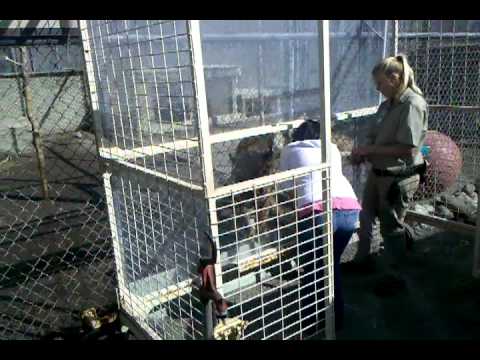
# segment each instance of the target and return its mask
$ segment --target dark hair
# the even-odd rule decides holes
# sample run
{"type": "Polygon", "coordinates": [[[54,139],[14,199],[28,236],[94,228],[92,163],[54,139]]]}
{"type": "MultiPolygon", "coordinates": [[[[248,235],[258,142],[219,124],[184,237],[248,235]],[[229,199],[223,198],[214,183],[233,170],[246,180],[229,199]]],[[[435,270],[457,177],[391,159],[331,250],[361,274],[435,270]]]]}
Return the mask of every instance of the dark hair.
{"type": "Polygon", "coordinates": [[[293,131],[292,136],[292,141],[297,142],[295,141],[314,140],[318,140],[320,137],[320,121],[313,119],[307,119],[297,128],[293,131]]]}

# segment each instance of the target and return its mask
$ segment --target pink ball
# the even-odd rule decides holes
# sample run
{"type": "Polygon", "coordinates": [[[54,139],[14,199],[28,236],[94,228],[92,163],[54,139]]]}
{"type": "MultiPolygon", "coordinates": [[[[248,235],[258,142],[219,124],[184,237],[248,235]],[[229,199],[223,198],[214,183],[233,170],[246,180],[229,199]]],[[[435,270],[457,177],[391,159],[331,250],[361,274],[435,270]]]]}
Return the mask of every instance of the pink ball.
{"type": "Polygon", "coordinates": [[[425,183],[421,185],[416,195],[417,198],[429,198],[437,194],[446,190],[455,184],[461,172],[463,164],[462,154],[456,143],[448,136],[437,131],[432,130],[427,132],[425,142],[425,146],[430,146],[430,153],[426,158],[430,164],[427,170],[425,183]]]}

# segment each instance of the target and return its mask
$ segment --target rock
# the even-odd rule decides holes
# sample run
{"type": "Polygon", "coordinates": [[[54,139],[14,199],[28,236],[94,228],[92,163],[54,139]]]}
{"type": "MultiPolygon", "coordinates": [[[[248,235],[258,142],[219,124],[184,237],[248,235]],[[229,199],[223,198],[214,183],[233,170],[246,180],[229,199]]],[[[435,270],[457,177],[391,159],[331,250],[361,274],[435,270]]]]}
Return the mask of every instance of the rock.
{"type": "Polygon", "coordinates": [[[476,191],[475,185],[471,183],[467,183],[469,184],[464,185],[462,189],[462,192],[466,193],[468,196],[472,198],[476,196],[477,195],[475,191],[476,191]]]}
{"type": "Polygon", "coordinates": [[[421,223],[419,224],[413,228],[415,237],[418,239],[422,238],[429,235],[433,233],[436,229],[434,226],[426,224],[421,223]]]}
{"type": "Polygon", "coordinates": [[[435,209],[433,205],[427,204],[425,205],[424,206],[425,210],[429,212],[431,214],[433,214],[435,211],[435,209]]]}
{"type": "Polygon", "coordinates": [[[466,193],[462,192],[456,198],[465,203],[469,210],[470,209],[471,209],[471,213],[475,213],[477,208],[477,202],[468,195],[466,193]]]}
{"type": "Polygon", "coordinates": [[[426,204],[422,205],[418,204],[415,204],[414,208],[414,212],[415,211],[422,214],[427,215],[433,214],[435,211],[434,207],[432,205],[426,204]]]}
{"type": "Polygon", "coordinates": [[[455,196],[446,194],[442,195],[442,199],[441,203],[448,207],[451,210],[465,218],[469,223],[475,223],[476,219],[477,203],[467,195],[464,193],[459,194],[461,195],[455,196]]]}
{"type": "Polygon", "coordinates": [[[475,204],[478,202],[478,195],[475,191],[472,196],[469,196],[473,201],[475,204]]]}
{"type": "Polygon", "coordinates": [[[122,333],[126,333],[130,330],[129,329],[127,326],[123,325],[122,325],[120,329],[120,330],[122,333]]]}
{"type": "Polygon", "coordinates": [[[436,215],[442,218],[444,218],[450,220],[454,218],[454,216],[453,212],[449,210],[446,206],[442,205],[437,205],[436,210],[436,215]]]}
{"type": "Polygon", "coordinates": [[[83,136],[81,132],[78,131],[74,133],[73,136],[78,139],[82,139],[83,136]]]}

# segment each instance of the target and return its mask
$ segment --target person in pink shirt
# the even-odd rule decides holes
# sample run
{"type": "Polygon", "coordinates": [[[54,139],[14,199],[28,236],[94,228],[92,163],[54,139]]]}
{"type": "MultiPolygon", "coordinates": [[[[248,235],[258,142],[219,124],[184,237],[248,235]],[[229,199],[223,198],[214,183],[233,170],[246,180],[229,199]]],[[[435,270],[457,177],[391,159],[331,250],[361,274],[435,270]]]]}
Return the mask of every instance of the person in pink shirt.
{"type": "MultiPolygon", "coordinates": [[[[309,176],[303,176],[296,181],[296,199],[299,212],[299,241],[300,255],[299,264],[305,274],[301,280],[302,313],[302,327],[313,327],[322,317],[315,308],[315,297],[326,298],[325,284],[317,279],[324,276],[323,265],[324,247],[327,243],[327,237],[318,232],[326,219],[325,209],[326,205],[322,197],[322,171],[315,171],[309,176]]],[[[342,329],[344,320],[344,302],[341,282],[340,263],[340,258],[352,236],[359,226],[359,215],[361,207],[351,185],[342,172],[342,161],[340,152],[335,144],[329,143],[331,156],[330,163],[330,188],[332,211],[334,278],[334,305],[336,329],[342,329]]],[[[302,123],[294,132],[292,136],[293,141],[283,148],[280,159],[280,170],[284,171],[304,167],[320,165],[322,161],[322,153],[320,135],[320,122],[309,119],[302,123]]]]}

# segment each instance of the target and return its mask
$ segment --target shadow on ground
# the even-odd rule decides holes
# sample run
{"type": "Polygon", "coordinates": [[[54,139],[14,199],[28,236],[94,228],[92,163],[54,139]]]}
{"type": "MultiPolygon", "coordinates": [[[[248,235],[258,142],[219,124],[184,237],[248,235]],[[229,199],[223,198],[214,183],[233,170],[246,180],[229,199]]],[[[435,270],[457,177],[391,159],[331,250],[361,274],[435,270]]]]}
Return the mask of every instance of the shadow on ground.
{"type": "Polygon", "coordinates": [[[473,238],[455,233],[439,232],[425,237],[415,243],[415,252],[410,256],[403,272],[407,282],[407,292],[388,298],[380,298],[374,294],[373,287],[381,274],[375,273],[368,275],[353,273],[344,268],[343,273],[346,308],[345,328],[337,333],[338,340],[376,339],[480,339],[480,280],[474,279],[471,274],[472,270],[473,238]]]}

